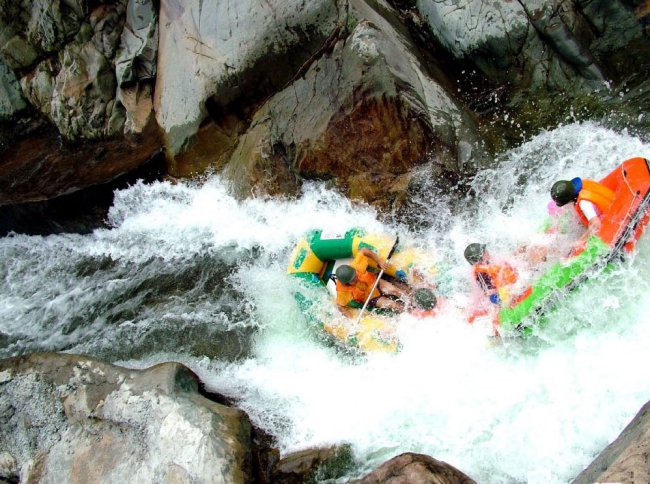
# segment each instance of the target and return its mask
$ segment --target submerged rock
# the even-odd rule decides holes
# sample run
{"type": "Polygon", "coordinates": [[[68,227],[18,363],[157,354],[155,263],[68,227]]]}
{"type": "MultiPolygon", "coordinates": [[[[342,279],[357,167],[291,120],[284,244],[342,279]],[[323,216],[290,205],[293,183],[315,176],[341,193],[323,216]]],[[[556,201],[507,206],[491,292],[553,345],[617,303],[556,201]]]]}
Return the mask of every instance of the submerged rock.
{"type": "Polygon", "coordinates": [[[21,482],[51,481],[60,482],[198,482],[244,483],[252,480],[251,453],[251,426],[245,412],[210,401],[199,394],[197,377],[187,368],[177,363],[164,363],[145,370],[129,370],[79,356],[43,353],[0,361],[0,449],[0,477],[7,474],[10,479],[18,469],[21,482]]]}

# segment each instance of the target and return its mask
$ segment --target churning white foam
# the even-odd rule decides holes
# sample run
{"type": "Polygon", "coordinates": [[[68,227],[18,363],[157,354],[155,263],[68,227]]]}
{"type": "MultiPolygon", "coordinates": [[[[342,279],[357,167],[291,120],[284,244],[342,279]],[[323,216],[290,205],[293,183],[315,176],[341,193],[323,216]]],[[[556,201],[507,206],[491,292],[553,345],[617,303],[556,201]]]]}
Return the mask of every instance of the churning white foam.
{"type": "MultiPolygon", "coordinates": [[[[545,132],[500,158],[497,168],[483,172],[473,183],[478,203],[468,200],[466,211],[433,227],[447,226],[444,233],[434,228],[414,233],[403,226],[386,226],[371,207],[351,202],[320,184],[307,184],[299,198],[235,200],[218,176],[199,186],[163,183],[135,186],[118,193],[110,217],[111,227],[86,236],[8,237],[0,240],[5,274],[0,303],[0,330],[7,333],[44,331],[43,338],[64,338],[58,331],[26,323],[46,305],[54,325],[64,316],[66,304],[95,304],[92,281],[65,273],[80,259],[103,257],[138,270],[150,259],[161,259],[179,267],[205,252],[219,254],[232,270],[227,282],[236,288],[254,321],[241,321],[229,327],[234,332],[240,325],[257,328],[251,357],[233,363],[167,352],[126,363],[141,366],[172,358],[190,365],[214,390],[236,398],[256,424],[276,435],[283,452],[332,443],[350,442],[367,469],[390,457],[405,451],[423,452],[453,464],[480,482],[567,483],[608,443],[614,439],[650,395],[650,382],[647,378],[650,298],[646,280],[650,263],[650,243],[646,234],[633,259],[575,291],[550,317],[549,325],[530,340],[507,340],[496,346],[481,328],[467,325],[464,310],[473,282],[461,253],[468,242],[479,241],[504,254],[536,237],[546,213],[549,187],[557,178],[600,177],[625,158],[650,155],[650,146],[633,136],[583,122],[545,132]],[[449,280],[448,308],[439,317],[419,320],[404,314],[399,321],[403,350],[395,355],[372,355],[363,361],[346,358],[321,343],[307,326],[291,295],[296,283],[285,274],[291,248],[306,231],[315,228],[339,230],[360,226],[371,232],[399,233],[404,241],[436,250],[449,280]]],[[[432,192],[430,218],[449,212],[436,209],[436,194],[432,192]]],[[[183,297],[173,299],[183,311],[183,297]]],[[[155,325],[155,317],[140,324],[155,325]]],[[[121,284],[108,279],[103,286],[121,284]]]]}

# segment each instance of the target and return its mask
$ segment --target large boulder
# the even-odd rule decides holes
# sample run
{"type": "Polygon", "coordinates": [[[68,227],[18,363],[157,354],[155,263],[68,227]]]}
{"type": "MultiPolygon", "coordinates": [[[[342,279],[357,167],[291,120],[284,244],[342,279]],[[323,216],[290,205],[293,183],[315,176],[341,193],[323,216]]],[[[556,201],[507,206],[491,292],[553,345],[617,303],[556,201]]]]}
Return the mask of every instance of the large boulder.
{"type": "Polygon", "coordinates": [[[476,66],[493,85],[509,84],[513,89],[542,88],[576,94],[603,87],[603,81],[610,79],[619,80],[637,73],[639,65],[631,59],[637,55],[648,55],[650,48],[640,23],[627,2],[620,0],[586,0],[574,2],[565,2],[561,0],[523,0],[519,2],[495,2],[484,0],[417,0],[416,5],[420,17],[440,44],[457,60],[465,60],[476,66]]]}
{"type": "Polygon", "coordinates": [[[493,151],[508,149],[539,131],[570,119],[588,119],[617,120],[624,126],[647,130],[650,124],[640,113],[650,108],[650,99],[647,95],[650,66],[644,59],[650,58],[650,43],[646,29],[650,10],[644,0],[583,0],[571,2],[560,0],[527,0],[498,2],[489,0],[389,0],[399,11],[420,46],[425,47],[459,86],[459,94],[464,104],[477,114],[481,137],[493,151]]]}
{"type": "Polygon", "coordinates": [[[25,73],[21,80],[22,89],[31,105],[53,123],[64,138],[71,141],[82,139],[100,139],[120,133],[124,120],[123,109],[115,101],[117,87],[113,59],[119,46],[125,17],[125,2],[118,2],[113,5],[100,5],[90,10],[88,4],[81,2],[73,9],[65,2],[25,2],[20,2],[23,12],[14,17],[2,16],[0,21],[7,32],[15,31],[15,35],[9,39],[0,47],[2,58],[8,65],[25,73]],[[10,47],[16,43],[25,46],[25,52],[33,52],[33,55],[22,54],[16,58],[16,51],[10,47]]]}
{"type": "Polygon", "coordinates": [[[251,425],[245,413],[207,399],[199,394],[197,378],[188,368],[176,363],[161,364],[145,370],[129,370],[83,357],[59,354],[34,354],[28,357],[0,360],[0,479],[25,482],[210,482],[237,483],[252,482],[251,453],[251,425]]]}
{"type": "Polygon", "coordinates": [[[428,484],[474,484],[475,481],[451,465],[426,455],[413,453],[404,453],[385,462],[375,470],[358,481],[353,481],[357,484],[405,484],[409,483],[428,484]]]}
{"type": "Polygon", "coordinates": [[[451,83],[443,74],[427,67],[409,35],[389,6],[382,1],[350,0],[346,27],[297,78],[284,89],[266,101],[254,115],[252,124],[235,149],[225,171],[241,194],[247,194],[254,188],[271,193],[285,193],[296,187],[301,178],[331,178],[351,196],[382,204],[394,202],[405,196],[413,168],[433,160],[440,173],[458,173],[476,166],[483,157],[472,116],[451,93],[451,83]]]}
{"type": "Polygon", "coordinates": [[[650,482],[650,402],[647,402],[614,442],[604,449],[588,467],[576,477],[572,484],[590,484],[596,482],[645,483],[650,482]]]}
{"type": "MultiPolygon", "coordinates": [[[[156,117],[165,134],[166,147],[171,158],[188,149],[209,113],[218,118],[220,113],[237,103],[245,106],[278,90],[289,81],[337,28],[341,14],[337,0],[274,0],[263,2],[247,0],[162,0],[160,10],[160,36],[155,95],[156,117]]],[[[199,154],[204,151],[200,146],[196,149],[199,154]]]]}

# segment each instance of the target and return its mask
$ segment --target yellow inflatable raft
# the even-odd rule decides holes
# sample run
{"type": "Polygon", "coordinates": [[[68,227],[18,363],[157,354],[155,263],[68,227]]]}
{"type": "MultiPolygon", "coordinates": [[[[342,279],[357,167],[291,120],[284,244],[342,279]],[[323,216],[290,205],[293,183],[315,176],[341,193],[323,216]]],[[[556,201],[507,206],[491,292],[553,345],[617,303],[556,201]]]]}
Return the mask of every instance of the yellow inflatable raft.
{"type": "MultiPolygon", "coordinates": [[[[382,258],[386,258],[394,245],[395,238],[387,235],[379,234],[368,234],[357,228],[340,233],[314,230],[301,239],[292,252],[288,266],[288,274],[301,279],[309,286],[326,289],[332,298],[336,296],[335,282],[331,276],[338,265],[347,263],[364,247],[374,251],[382,258]]],[[[301,309],[309,322],[335,342],[347,349],[364,352],[373,352],[377,351],[394,352],[399,348],[393,317],[379,312],[366,310],[357,324],[359,309],[353,310],[355,316],[348,318],[334,309],[331,303],[327,309],[320,301],[324,298],[323,291],[297,291],[295,296],[301,309]]],[[[391,258],[391,267],[384,273],[394,278],[398,270],[409,275],[414,267],[425,267],[429,275],[434,273],[432,257],[414,249],[399,250],[399,246],[391,258]]],[[[369,269],[379,271],[375,266],[369,269]]]]}

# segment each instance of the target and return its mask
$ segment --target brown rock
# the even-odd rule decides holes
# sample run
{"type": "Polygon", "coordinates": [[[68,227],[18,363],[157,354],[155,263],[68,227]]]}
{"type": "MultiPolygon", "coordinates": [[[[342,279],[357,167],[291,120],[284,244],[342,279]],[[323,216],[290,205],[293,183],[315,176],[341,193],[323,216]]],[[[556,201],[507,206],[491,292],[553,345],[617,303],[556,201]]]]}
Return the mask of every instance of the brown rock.
{"type": "Polygon", "coordinates": [[[107,182],[140,166],[154,155],[162,146],[156,123],[151,116],[150,121],[140,137],[119,137],[115,139],[93,142],[81,142],[72,145],[63,143],[57,131],[51,126],[43,127],[16,140],[0,154],[0,205],[43,200],[72,192],[82,188],[107,182]]]}
{"type": "Polygon", "coordinates": [[[224,171],[241,197],[257,189],[270,194],[295,191],[301,178],[331,179],[349,195],[380,206],[388,206],[406,197],[412,169],[433,160],[438,172],[461,173],[482,158],[475,126],[469,113],[457,102],[448,89],[450,83],[442,74],[425,69],[410,38],[390,11],[381,9],[373,2],[355,0],[350,3],[348,24],[335,38],[331,38],[291,84],[267,100],[255,114],[250,127],[239,143],[224,171]]]}
{"type": "Polygon", "coordinates": [[[349,196],[373,203],[386,204],[405,193],[410,179],[409,173],[413,167],[423,162],[432,143],[432,134],[424,122],[408,115],[408,107],[403,105],[399,99],[384,98],[365,100],[355,107],[350,114],[331,123],[321,137],[313,145],[297,155],[296,166],[301,175],[309,178],[335,176],[347,189],[349,196]]]}
{"type": "Polygon", "coordinates": [[[151,121],[150,119],[153,114],[152,87],[151,83],[142,83],[130,86],[118,88],[118,100],[124,108],[126,113],[126,119],[124,129],[126,134],[135,135],[140,135],[151,121]]]}
{"type": "Polygon", "coordinates": [[[245,130],[247,123],[234,114],[230,113],[221,117],[218,121],[210,119],[203,124],[195,135],[193,143],[183,152],[174,157],[170,157],[168,170],[171,175],[177,177],[186,177],[201,174],[210,169],[221,169],[230,158],[237,145],[239,137],[245,130]]]}
{"type": "Polygon", "coordinates": [[[472,484],[476,482],[451,465],[426,455],[413,453],[406,453],[395,457],[386,462],[374,471],[363,478],[355,482],[359,484],[472,484]]]}
{"type": "Polygon", "coordinates": [[[572,484],[590,484],[594,482],[612,482],[634,484],[644,484],[650,482],[650,402],[647,402],[614,442],[604,449],[588,467],[576,477],[572,484]]]}

